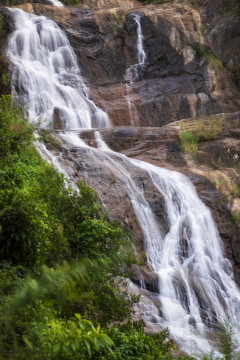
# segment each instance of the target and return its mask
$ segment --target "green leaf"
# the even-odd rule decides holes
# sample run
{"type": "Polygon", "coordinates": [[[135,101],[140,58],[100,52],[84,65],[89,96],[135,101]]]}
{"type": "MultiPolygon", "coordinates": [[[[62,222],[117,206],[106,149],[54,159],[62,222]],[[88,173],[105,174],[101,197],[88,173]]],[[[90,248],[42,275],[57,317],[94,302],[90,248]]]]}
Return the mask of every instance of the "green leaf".
{"type": "Polygon", "coordinates": [[[61,350],[61,345],[62,344],[58,343],[54,345],[53,348],[53,352],[56,353],[60,352],[61,350]]]}
{"type": "Polygon", "coordinates": [[[75,341],[74,339],[71,343],[71,346],[74,352],[76,352],[77,348],[78,350],[79,345],[79,341],[75,339],[75,341]]]}

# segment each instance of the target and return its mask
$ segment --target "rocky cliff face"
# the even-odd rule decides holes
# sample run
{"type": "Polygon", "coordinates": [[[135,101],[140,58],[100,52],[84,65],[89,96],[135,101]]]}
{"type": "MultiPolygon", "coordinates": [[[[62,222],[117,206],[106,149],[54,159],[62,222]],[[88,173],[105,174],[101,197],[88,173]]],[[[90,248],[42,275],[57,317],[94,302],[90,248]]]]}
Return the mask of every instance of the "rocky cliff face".
{"type": "Polygon", "coordinates": [[[213,4],[208,2],[197,10],[187,3],[175,3],[160,5],[145,5],[132,1],[85,1],[79,6],[68,8],[57,8],[46,5],[47,1],[40,3],[29,3],[21,6],[24,10],[38,14],[44,14],[54,19],[66,32],[78,58],[82,74],[91,85],[91,95],[94,101],[109,114],[113,125],[161,126],[179,119],[225,112],[230,112],[238,110],[240,105],[238,90],[235,85],[230,72],[222,65],[221,61],[236,71],[239,61],[239,18],[232,15],[226,15],[212,16],[213,4]],[[146,59],[137,78],[130,82],[126,72],[130,67],[138,62],[137,55],[137,24],[132,14],[140,14],[142,31],[144,38],[143,44],[146,55],[146,59]],[[207,46],[211,46],[211,52],[207,46]]]}

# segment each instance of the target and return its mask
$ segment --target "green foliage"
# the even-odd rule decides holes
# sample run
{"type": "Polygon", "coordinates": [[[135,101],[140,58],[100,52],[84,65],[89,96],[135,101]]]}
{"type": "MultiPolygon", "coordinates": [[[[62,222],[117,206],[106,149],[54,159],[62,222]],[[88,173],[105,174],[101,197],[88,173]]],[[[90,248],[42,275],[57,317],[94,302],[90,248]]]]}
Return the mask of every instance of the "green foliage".
{"type": "Polygon", "coordinates": [[[76,252],[82,254],[91,258],[96,256],[96,254],[107,253],[109,248],[111,248],[111,252],[115,253],[118,249],[121,243],[122,232],[119,228],[115,228],[109,224],[105,223],[98,219],[86,219],[79,225],[77,231],[73,236],[71,243],[76,252]]]}
{"type": "Polygon", "coordinates": [[[99,353],[96,359],[103,360],[152,360],[171,359],[172,355],[173,345],[171,340],[167,340],[169,334],[168,330],[163,330],[162,332],[152,335],[148,335],[144,334],[143,329],[143,324],[129,323],[128,324],[119,328],[115,327],[111,327],[107,332],[107,333],[112,339],[115,345],[111,353],[106,354],[99,353]]]}
{"type": "Polygon", "coordinates": [[[49,130],[40,130],[38,133],[39,137],[39,141],[41,141],[48,145],[48,146],[52,146],[51,145],[56,148],[59,144],[56,139],[51,133],[49,130]]]}
{"type": "Polygon", "coordinates": [[[236,222],[238,222],[240,218],[240,214],[236,212],[232,212],[234,213],[231,213],[230,218],[231,221],[235,223],[236,222]]]}
{"type": "Polygon", "coordinates": [[[235,185],[232,187],[231,194],[232,196],[236,197],[240,197],[240,186],[239,185],[235,185]]]}
{"type": "Polygon", "coordinates": [[[148,3],[161,4],[170,3],[173,1],[171,0],[147,0],[148,3]]]}
{"type": "Polygon", "coordinates": [[[10,86],[10,75],[7,73],[2,73],[2,84],[7,87],[10,86]]]}
{"type": "Polygon", "coordinates": [[[192,7],[196,10],[199,10],[199,5],[198,0],[190,0],[190,3],[194,6],[192,7]]]}
{"type": "Polygon", "coordinates": [[[180,138],[180,147],[183,151],[192,155],[192,156],[196,156],[196,155],[198,151],[197,139],[193,132],[191,131],[185,130],[181,132],[179,136],[180,138]]]}
{"type": "MultiPolygon", "coordinates": [[[[91,271],[96,272],[96,267],[91,268],[93,262],[85,261],[80,263],[58,265],[55,269],[44,266],[40,276],[27,276],[24,280],[19,279],[18,284],[12,294],[6,296],[1,307],[0,328],[2,334],[0,347],[4,349],[5,360],[9,356],[13,358],[26,359],[116,359],[140,359],[156,360],[170,357],[172,350],[172,342],[166,340],[169,334],[167,330],[151,336],[143,334],[143,321],[139,324],[128,323],[120,328],[114,327],[101,331],[100,325],[96,326],[90,321],[83,318],[79,313],[67,314],[69,306],[72,312],[74,308],[72,305],[77,296],[79,289],[91,302],[91,296],[84,290],[92,279],[91,271]],[[114,348],[110,349],[114,342],[114,348]]],[[[104,309],[103,302],[99,308],[95,305],[95,312],[102,311],[108,317],[108,321],[113,321],[112,311],[116,311],[115,318],[117,318],[118,309],[114,308],[113,293],[109,293],[110,298],[107,298],[101,288],[100,294],[106,304],[104,309]]],[[[122,309],[128,304],[121,302],[122,309]]]]}
{"type": "Polygon", "coordinates": [[[202,358],[202,360],[232,360],[234,359],[239,360],[239,355],[238,353],[234,351],[234,341],[233,336],[234,334],[231,326],[229,323],[226,323],[222,324],[222,327],[219,339],[219,351],[222,355],[217,354],[213,351],[212,350],[209,354],[205,354],[202,358]]]}
{"type": "Polygon", "coordinates": [[[189,43],[188,45],[192,47],[192,48],[199,56],[203,56],[205,57],[210,68],[217,70],[220,70],[223,66],[223,65],[220,59],[217,58],[212,49],[201,44],[197,43],[189,43]]]}
{"type": "MultiPolygon", "coordinates": [[[[6,348],[12,355],[21,353],[23,355],[19,358],[25,359],[25,355],[34,358],[36,348],[39,347],[42,360],[45,349],[44,332],[48,333],[55,326],[60,330],[54,341],[61,342],[65,337],[69,335],[69,331],[61,337],[61,328],[64,334],[67,326],[72,328],[71,321],[74,316],[75,312],[79,312],[83,315],[89,315],[95,323],[99,323],[99,319],[103,320],[103,323],[107,323],[126,319],[130,313],[129,306],[131,299],[127,299],[127,295],[119,292],[116,283],[110,282],[110,275],[105,275],[109,269],[104,261],[96,263],[88,260],[85,260],[71,265],[65,263],[54,268],[42,267],[40,275],[27,275],[24,279],[18,278],[15,285],[2,300],[2,304],[0,310],[0,327],[1,333],[5,335],[0,337],[1,343],[0,348],[6,348]],[[32,347],[31,356],[28,354],[32,347]]],[[[3,276],[1,280],[6,280],[3,276]]],[[[67,340],[65,344],[69,344],[67,340]]]]}
{"type": "Polygon", "coordinates": [[[228,0],[227,5],[227,11],[235,16],[240,16],[240,0],[228,0]]]}
{"type": "Polygon", "coordinates": [[[91,358],[93,354],[97,352],[103,348],[109,351],[113,343],[109,336],[102,332],[99,324],[97,328],[95,328],[91,321],[82,318],[80,314],[76,313],[74,318],[67,321],[54,319],[46,323],[32,323],[32,332],[29,338],[25,336],[25,341],[34,359],[61,359],[65,360],[78,359],[87,359],[91,358]],[[38,340],[37,342],[31,341],[34,338],[38,340]],[[36,349],[41,354],[37,355],[36,349]]]}
{"type": "Polygon", "coordinates": [[[62,3],[69,6],[73,5],[77,5],[81,3],[81,1],[79,0],[62,0],[62,3]]]}
{"type": "MultiPolygon", "coordinates": [[[[42,160],[36,150],[31,144],[33,139],[32,129],[24,120],[20,111],[12,108],[10,97],[2,97],[0,111],[0,134],[1,138],[0,149],[0,249],[0,260],[6,260],[15,265],[23,265],[31,268],[38,267],[45,262],[50,265],[65,259],[84,257],[97,258],[102,252],[106,255],[117,254],[121,244],[127,244],[128,240],[124,232],[102,214],[95,191],[85,185],[83,181],[78,184],[79,193],[70,187],[66,189],[63,176],[55,171],[52,167],[42,160]]],[[[48,133],[48,138],[52,141],[52,137],[48,133]]]]}
{"type": "Polygon", "coordinates": [[[198,140],[198,142],[212,140],[212,139],[216,139],[219,131],[222,126],[223,120],[223,118],[217,118],[213,116],[209,118],[207,123],[204,123],[202,118],[201,120],[201,118],[195,121],[194,124],[195,129],[194,132],[198,140]]]}
{"type": "Polygon", "coordinates": [[[229,324],[225,324],[223,331],[221,335],[220,342],[220,348],[221,352],[223,355],[223,359],[226,360],[231,360],[233,357],[234,352],[233,345],[233,332],[231,327],[229,324]]]}
{"type": "Polygon", "coordinates": [[[0,145],[0,159],[4,159],[9,152],[15,152],[19,153],[21,149],[30,143],[33,137],[32,132],[31,126],[26,123],[20,110],[14,109],[11,105],[11,97],[2,95],[0,99],[0,136],[1,140],[0,145]]]}
{"type": "Polygon", "coordinates": [[[5,343],[0,345],[3,350],[4,359],[17,358],[21,360],[34,359],[38,360],[53,359],[66,359],[125,360],[149,360],[172,359],[173,343],[168,338],[169,334],[168,329],[153,335],[145,335],[143,331],[144,324],[142,320],[137,323],[129,322],[119,327],[113,326],[109,329],[101,330],[100,326],[84,318],[78,313],[74,313],[72,317],[66,316],[56,308],[60,301],[66,305],[68,299],[73,295],[76,285],[87,284],[89,280],[89,264],[85,262],[79,264],[58,266],[55,270],[44,267],[41,276],[35,279],[29,276],[19,284],[14,293],[6,298],[1,310],[0,326],[2,335],[0,339],[5,343]]]}
{"type": "Polygon", "coordinates": [[[233,357],[233,352],[234,354],[233,347],[233,341],[232,336],[233,338],[233,332],[231,327],[228,323],[224,328],[221,336],[220,347],[221,352],[223,355],[224,360],[231,360],[233,357]]]}
{"type": "Polygon", "coordinates": [[[4,35],[5,34],[4,25],[4,18],[2,14],[0,14],[0,37],[4,35]]]}
{"type": "Polygon", "coordinates": [[[202,118],[194,121],[193,125],[181,123],[181,131],[179,136],[180,138],[180,147],[183,151],[192,155],[192,156],[196,156],[198,149],[198,144],[201,142],[216,139],[219,131],[222,126],[223,120],[213,116],[208,119],[205,123],[202,118]]]}
{"type": "Polygon", "coordinates": [[[130,316],[129,306],[138,301],[138,298],[131,297],[125,292],[120,292],[119,288],[122,284],[121,280],[117,281],[113,280],[112,276],[109,272],[114,270],[111,265],[110,261],[103,258],[97,261],[96,260],[89,262],[88,271],[89,281],[78,286],[74,292],[62,308],[65,316],[70,317],[76,312],[80,312],[85,317],[95,322],[100,323],[104,326],[113,321],[117,323],[126,319],[130,316]]]}

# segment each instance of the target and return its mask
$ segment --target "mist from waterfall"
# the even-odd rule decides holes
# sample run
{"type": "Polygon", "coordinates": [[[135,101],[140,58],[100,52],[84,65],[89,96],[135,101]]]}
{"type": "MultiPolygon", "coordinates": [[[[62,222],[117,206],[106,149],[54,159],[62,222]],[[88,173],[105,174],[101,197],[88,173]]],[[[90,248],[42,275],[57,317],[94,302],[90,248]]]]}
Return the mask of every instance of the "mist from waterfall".
{"type": "MultiPolygon", "coordinates": [[[[116,178],[120,180],[130,200],[142,231],[148,264],[158,276],[159,286],[158,300],[161,305],[162,316],[159,321],[160,326],[169,328],[172,335],[179,343],[180,347],[189,353],[211,350],[208,340],[209,330],[218,328],[219,324],[230,321],[236,336],[236,341],[240,347],[239,331],[240,317],[240,293],[234,281],[231,263],[225,256],[217,228],[208,209],[199,198],[195,189],[187,177],[174,171],[163,169],[142,161],[130,158],[111,150],[101,137],[99,132],[95,131],[95,136],[98,148],[88,147],[76,131],[62,131],[59,135],[63,143],[76,147],[88,159],[104,168],[108,168],[116,178]],[[164,197],[166,215],[169,227],[168,233],[163,235],[153,211],[143,191],[130,175],[134,169],[140,170],[149,176],[156,192],[160,192],[164,197]]],[[[12,12],[15,20],[16,30],[9,42],[8,54],[13,64],[12,75],[12,86],[14,97],[25,106],[29,121],[43,128],[59,126],[66,130],[89,128],[101,128],[111,125],[108,116],[89,99],[87,87],[81,76],[75,55],[64,32],[52,21],[43,16],[39,17],[25,13],[21,10],[15,8],[12,12]]],[[[140,19],[139,15],[135,15],[138,40],[137,45],[139,66],[145,62],[140,19]]],[[[51,158],[57,168],[62,169],[61,156],[51,158]]],[[[42,153],[50,159],[51,155],[46,153],[50,151],[41,147],[42,153]]]]}

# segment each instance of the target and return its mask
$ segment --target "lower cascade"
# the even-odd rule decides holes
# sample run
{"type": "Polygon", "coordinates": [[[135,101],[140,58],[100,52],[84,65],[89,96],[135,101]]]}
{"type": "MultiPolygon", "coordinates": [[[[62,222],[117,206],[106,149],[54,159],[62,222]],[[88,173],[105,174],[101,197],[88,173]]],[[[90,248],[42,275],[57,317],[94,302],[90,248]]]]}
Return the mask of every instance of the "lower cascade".
{"type": "MultiPolygon", "coordinates": [[[[111,126],[108,115],[97,106],[88,96],[88,89],[82,78],[75,55],[64,32],[52,21],[43,16],[30,15],[19,9],[11,9],[16,28],[9,42],[8,55],[12,64],[12,91],[15,99],[26,106],[26,111],[29,121],[39,127],[61,130],[56,135],[64,146],[73,146],[91,166],[106,169],[121,183],[130,200],[143,235],[147,262],[152,270],[158,277],[158,292],[154,296],[160,304],[161,312],[157,320],[160,329],[168,327],[172,336],[177,342],[180,348],[189,353],[206,352],[212,350],[208,340],[211,331],[228,322],[232,325],[238,350],[240,349],[240,292],[234,281],[231,262],[226,258],[219,234],[210,212],[200,199],[193,185],[187,177],[180,173],[155,166],[149,163],[131,158],[111,150],[101,137],[99,129],[111,126]],[[155,192],[161,193],[164,199],[166,219],[168,226],[167,234],[162,230],[150,205],[144,194],[144,190],[131,175],[135,170],[149,177],[155,192]],[[81,138],[81,132],[86,128],[93,129],[96,147],[87,145],[81,138]]],[[[134,18],[137,23],[138,41],[137,45],[139,65],[144,63],[146,55],[143,48],[140,16],[135,14],[134,18]]],[[[61,171],[67,173],[61,161],[61,156],[56,157],[39,142],[40,153],[61,171]]],[[[54,5],[62,6],[58,0],[50,0],[54,5]]]]}

